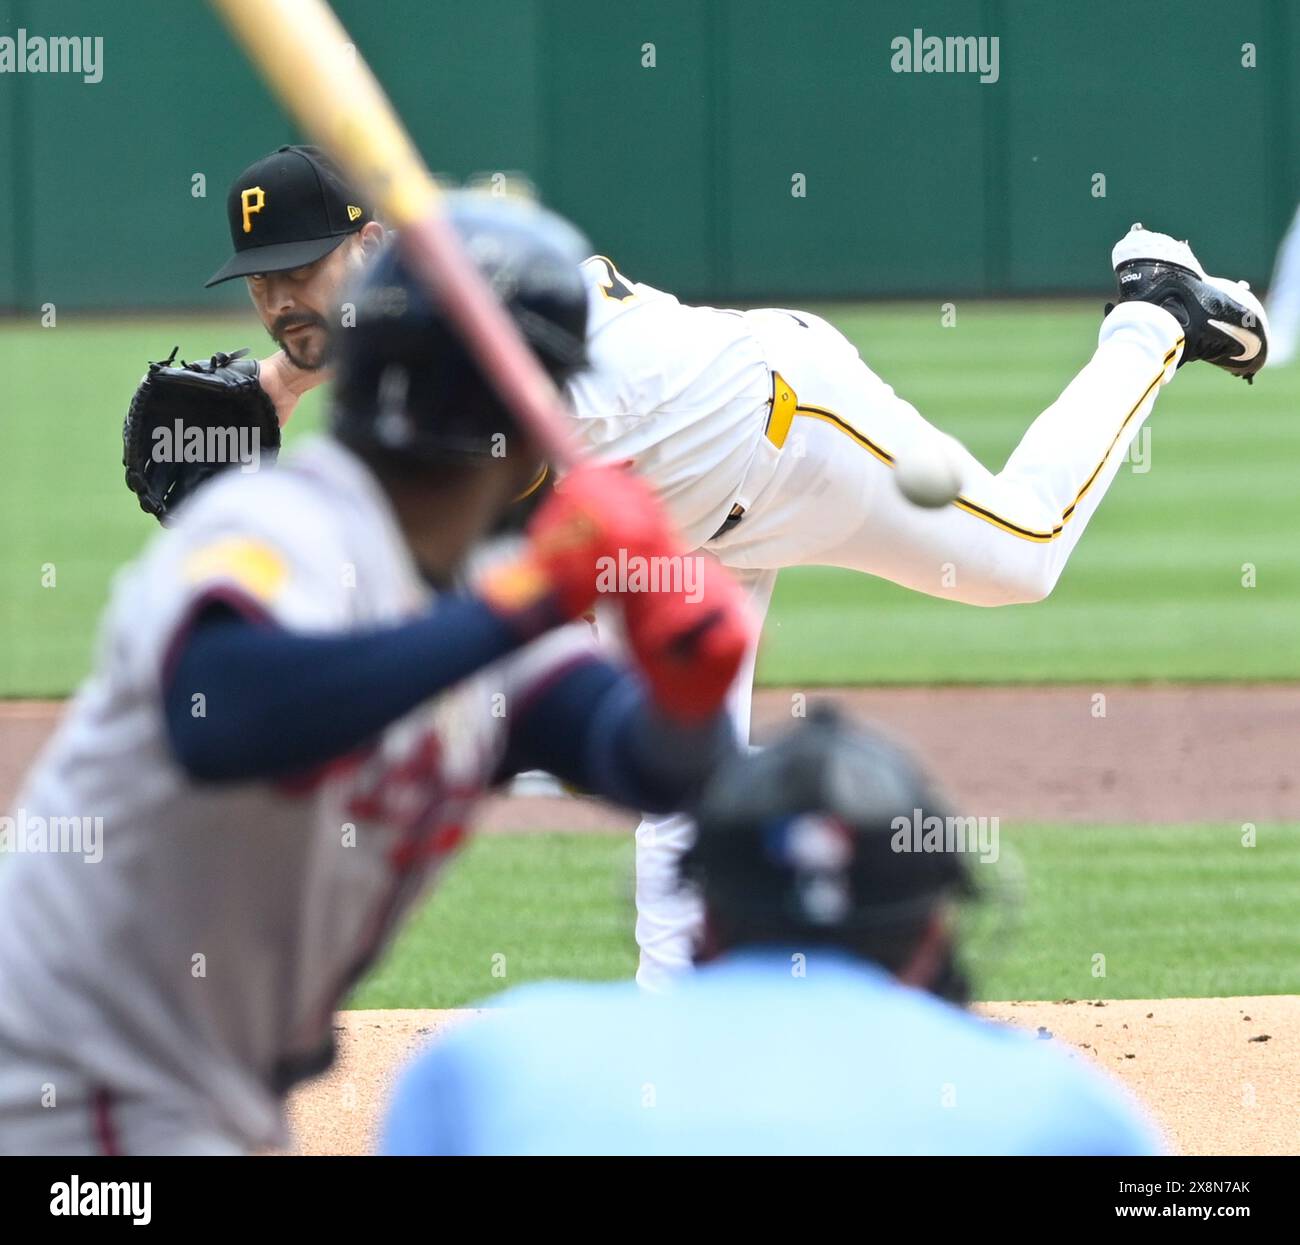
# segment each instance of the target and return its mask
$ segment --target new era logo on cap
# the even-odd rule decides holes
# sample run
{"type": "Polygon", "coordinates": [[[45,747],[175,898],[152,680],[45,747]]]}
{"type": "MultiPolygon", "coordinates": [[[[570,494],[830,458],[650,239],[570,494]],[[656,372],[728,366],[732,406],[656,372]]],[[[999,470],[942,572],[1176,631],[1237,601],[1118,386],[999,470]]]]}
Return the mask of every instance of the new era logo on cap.
{"type": "Polygon", "coordinates": [[[234,181],[227,199],[228,222],[235,254],[206,284],[210,286],[238,277],[260,273],[285,271],[311,264],[332,252],[349,236],[361,230],[373,216],[327,154],[312,146],[284,146],[250,166],[234,181]]]}

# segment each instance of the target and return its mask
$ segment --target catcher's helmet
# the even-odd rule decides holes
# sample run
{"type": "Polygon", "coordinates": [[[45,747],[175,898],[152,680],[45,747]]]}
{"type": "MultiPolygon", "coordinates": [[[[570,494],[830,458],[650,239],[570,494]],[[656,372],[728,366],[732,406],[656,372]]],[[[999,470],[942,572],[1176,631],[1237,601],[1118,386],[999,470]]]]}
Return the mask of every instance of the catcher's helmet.
{"type": "Polygon", "coordinates": [[[830,707],[817,706],[806,723],[763,750],[733,759],[712,779],[695,808],[698,839],[683,861],[683,876],[699,886],[711,915],[743,939],[787,936],[821,943],[853,940],[856,935],[906,928],[925,917],[944,897],[974,893],[971,877],[961,851],[919,851],[911,827],[927,818],[946,818],[947,806],[926,775],[903,750],[879,734],[846,721],[830,707]]]}
{"type": "MultiPolygon", "coordinates": [[[[439,303],[412,274],[396,245],[391,241],[365,271],[354,294],[355,326],[341,330],[331,424],[337,438],[358,449],[372,448],[406,458],[438,462],[501,452],[495,439],[517,427],[439,303]]],[[[528,200],[457,191],[449,196],[449,217],[468,255],[488,280],[557,386],[585,366],[586,292],[578,266],[590,250],[581,234],[564,220],[528,200]]]]}

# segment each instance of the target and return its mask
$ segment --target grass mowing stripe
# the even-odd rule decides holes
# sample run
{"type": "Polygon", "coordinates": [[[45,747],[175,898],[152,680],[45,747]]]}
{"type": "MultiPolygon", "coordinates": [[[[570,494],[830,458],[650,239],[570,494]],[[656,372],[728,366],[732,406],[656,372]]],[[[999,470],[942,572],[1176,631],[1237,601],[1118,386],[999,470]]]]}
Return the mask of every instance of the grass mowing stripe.
{"type": "MultiPolygon", "coordinates": [[[[1294,955],[1296,928],[1295,895],[1300,892],[1300,824],[1261,824],[1255,827],[1255,847],[1244,846],[1240,825],[1063,827],[1055,824],[1003,827],[1001,841],[1020,861],[1026,880],[1024,905],[1012,933],[997,940],[998,951],[983,958],[976,976],[980,998],[1159,998],[1300,992],[1300,963],[1294,955]]],[[[993,943],[981,924],[989,915],[973,920],[977,946],[993,943]]]]}
{"type": "MultiPolygon", "coordinates": [[[[1014,914],[992,903],[972,910],[969,921],[978,996],[997,999],[1144,998],[1300,993],[1300,963],[1295,955],[1295,895],[1300,892],[1300,824],[1258,824],[1255,847],[1242,846],[1242,827],[1226,825],[1176,827],[1023,825],[1001,828],[1002,861],[975,867],[981,880],[1025,878],[1023,903],[1014,914]],[[1003,915],[1015,917],[1008,929],[998,926],[1003,915]]],[[[472,843],[387,956],[351,998],[352,1007],[442,1007],[466,1005],[510,986],[544,978],[617,979],[633,975],[632,844],[625,836],[553,833],[485,836],[472,843]]]]}
{"type": "Polygon", "coordinates": [[[1134,602],[1112,582],[1097,580],[1091,593],[1063,584],[1058,596],[1040,605],[981,610],[933,600],[852,573],[803,568],[782,574],[758,667],[761,683],[801,687],[838,684],[1105,682],[1162,680],[1176,677],[1204,681],[1243,679],[1300,678],[1300,644],[1296,644],[1296,608],[1286,590],[1270,583],[1265,565],[1257,590],[1238,589],[1230,599],[1210,586],[1180,584],[1184,597],[1134,602]]]}
{"type": "Polygon", "coordinates": [[[548,833],[478,837],[450,866],[436,891],[406,928],[394,949],[363,983],[347,1005],[362,1008],[462,1006],[522,982],[550,978],[613,979],[633,976],[637,962],[632,919],[633,846],[629,835],[548,833]]]}

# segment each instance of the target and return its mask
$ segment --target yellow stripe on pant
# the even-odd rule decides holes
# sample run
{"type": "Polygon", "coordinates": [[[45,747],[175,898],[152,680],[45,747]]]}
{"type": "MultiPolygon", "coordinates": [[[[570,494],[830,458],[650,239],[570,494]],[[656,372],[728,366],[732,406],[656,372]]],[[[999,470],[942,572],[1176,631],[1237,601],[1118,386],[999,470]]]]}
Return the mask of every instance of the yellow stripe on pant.
{"type": "MultiPolygon", "coordinates": [[[[1016,524],[960,495],[951,504],[961,510],[1019,538],[1038,543],[1048,543],[1058,538],[1080,502],[1096,480],[1132,419],[1164,377],[1165,372],[1185,341],[1180,338],[1165,357],[1160,373],[1153,379],[1127,413],[1101,460],[1079,490],[1073,502],[1064,509],[1060,522],[1048,531],[1033,530],[1016,524]]],[[[833,411],[813,405],[800,403],[792,388],[774,370],[772,407],[766,430],[769,439],[779,448],[785,444],[794,415],[799,415],[820,420],[841,431],[887,466],[894,466],[895,456],[870,439],[833,411]]]]}

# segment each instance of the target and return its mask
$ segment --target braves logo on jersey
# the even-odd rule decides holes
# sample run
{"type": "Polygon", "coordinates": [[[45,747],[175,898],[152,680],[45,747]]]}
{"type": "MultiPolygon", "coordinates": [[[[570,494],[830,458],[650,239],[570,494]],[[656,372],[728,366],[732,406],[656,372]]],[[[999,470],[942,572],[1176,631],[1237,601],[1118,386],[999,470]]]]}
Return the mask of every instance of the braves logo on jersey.
{"type": "Polygon", "coordinates": [[[455,807],[469,803],[478,792],[469,790],[455,794],[449,788],[442,768],[442,742],[433,731],[421,735],[407,754],[392,764],[377,763],[364,766],[353,780],[352,790],[345,803],[346,815],[361,822],[375,823],[395,829],[399,835],[389,855],[398,869],[410,868],[419,858],[445,855],[456,849],[463,838],[463,818],[452,814],[463,810],[455,807]]]}
{"type": "Polygon", "coordinates": [[[489,724],[504,725],[490,714],[490,701],[474,683],[443,698],[388,733],[381,745],[355,760],[343,796],[345,813],[356,821],[387,827],[399,833],[390,853],[395,868],[412,868],[417,862],[450,854],[464,841],[466,820],[491,779],[499,740],[489,724]]]}

